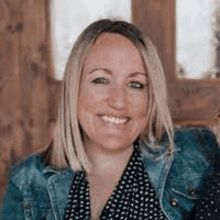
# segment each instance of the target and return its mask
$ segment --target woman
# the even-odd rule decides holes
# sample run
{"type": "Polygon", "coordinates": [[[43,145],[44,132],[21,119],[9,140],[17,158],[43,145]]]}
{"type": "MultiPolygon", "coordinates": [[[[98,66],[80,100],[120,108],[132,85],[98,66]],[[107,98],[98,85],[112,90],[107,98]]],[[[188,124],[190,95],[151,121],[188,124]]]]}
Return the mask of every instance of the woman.
{"type": "Polygon", "coordinates": [[[167,103],[167,96],[164,72],[154,46],[134,25],[122,21],[100,20],[90,25],[79,37],[72,50],[66,68],[57,124],[53,142],[44,153],[36,154],[29,156],[12,169],[10,180],[4,202],[3,219],[93,219],[187,219],[200,196],[203,191],[203,176],[213,172],[214,156],[217,146],[215,139],[211,132],[205,129],[187,129],[174,131],[173,125],[167,103]]]}

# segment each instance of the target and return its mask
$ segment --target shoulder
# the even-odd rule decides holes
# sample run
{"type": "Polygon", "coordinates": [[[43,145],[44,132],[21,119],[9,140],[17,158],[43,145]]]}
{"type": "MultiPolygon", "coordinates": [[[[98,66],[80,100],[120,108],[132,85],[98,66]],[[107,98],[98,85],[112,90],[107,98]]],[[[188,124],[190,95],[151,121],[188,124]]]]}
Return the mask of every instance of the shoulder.
{"type": "Polygon", "coordinates": [[[181,182],[185,185],[189,184],[195,188],[199,186],[203,189],[203,184],[208,181],[209,178],[214,171],[216,162],[216,155],[218,151],[218,145],[215,136],[210,129],[206,128],[192,128],[188,129],[179,129],[175,131],[175,140],[176,150],[174,154],[173,160],[170,172],[170,174],[175,176],[177,187],[181,182]]]}
{"type": "Polygon", "coordinates": [[[43,170],[45,169],[46,165],[46,164],[44,161],[44,159],[41,154],[36,153],[27,156],[22,159],[16,164],[12,166],[9,175],[9,181],[10,181],[16,185],[19,188],[25,185],[33,183],[42,182],[45,178],[43,174],[43,170]]]}
{"type": "Polygon", "coordinates": [[[183,152],[184,153],[193,155],[196,154],[195,156],[200,157],[198,156],[203,155],[205,156],[207,160],[214,160],[215,154],[216,153],[218,149],[218,145],[215,136],[212,131],[208,128],[203,128],[199,127],[201,128],[190,128],[176,129],[175,132],[175,143],[177,150],[180,150],[184,156],[183,152]]]}
{"type": "Polygon", "coordinates": [[[177,142],[186,141],[201,142],[207,144],[215,144],[216,146],[216,140],[215,136],[212,131],[208,128],[204,127],[193,127],[191,128],[176,128],[175,131],[175,141],[177,142]]]}
{"type": "MultiPolygon", "coordinates": [[[[209,182],[211,176],[214,172],[216,160],[216,154],[218,150],[218,145],[215,136],[210,129],[206,128],[185,128],[183,129],[175,129],[175,142],[176,150],[174,153],[172,163],[170,168],[169,177],[170,184],[178,191],[177,188],[182,193],[189,196],[191,196],[187,194],[193,189],[199,193],[203,194],[202,189],[205,190],[205,184],[209,182]]],[[[195,196],[191,195],[192,198],[197,195],[195,193],[195,196]]]]}

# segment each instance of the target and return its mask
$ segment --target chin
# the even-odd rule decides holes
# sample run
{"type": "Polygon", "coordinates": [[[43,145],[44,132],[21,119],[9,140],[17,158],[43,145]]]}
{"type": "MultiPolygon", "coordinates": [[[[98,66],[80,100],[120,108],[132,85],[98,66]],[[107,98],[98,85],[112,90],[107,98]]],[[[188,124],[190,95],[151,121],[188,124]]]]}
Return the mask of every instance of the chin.
{"type": "Polygon", "coordinates": [[[111,140],[102,142],[102,148],[107,151],[112,152],[124,151],[125,150],[132,147],[133,146],[133,142],[131,142],[127,143],[129,142],[124,143],[126,142],[121,142],[121,140],[115,139],[111,140]]]}

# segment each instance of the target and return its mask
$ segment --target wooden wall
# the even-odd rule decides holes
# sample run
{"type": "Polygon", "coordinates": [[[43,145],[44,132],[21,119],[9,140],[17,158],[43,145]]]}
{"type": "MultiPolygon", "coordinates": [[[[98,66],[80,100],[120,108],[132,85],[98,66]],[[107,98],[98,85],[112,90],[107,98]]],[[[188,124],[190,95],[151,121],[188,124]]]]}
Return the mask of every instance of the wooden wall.
{"type": "Polygon", "coordinates": [[[49,11],[49,0],[0,0],[0,198],[2,195],[7,179],[7,171],[11,164],[28,154],[37,150],[50,140],[52,128],[55,120],[56,111],[54,107],[56,98],[55,93],[59,85],[52,77],[52,72],[50,56],[50,34],[49,11]]]}

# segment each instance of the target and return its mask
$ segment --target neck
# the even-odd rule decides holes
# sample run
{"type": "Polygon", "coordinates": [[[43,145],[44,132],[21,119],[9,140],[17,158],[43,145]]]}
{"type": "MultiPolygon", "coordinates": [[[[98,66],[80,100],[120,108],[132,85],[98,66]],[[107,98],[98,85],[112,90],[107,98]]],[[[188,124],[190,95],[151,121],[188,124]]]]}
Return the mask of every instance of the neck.
{"type": "Polygon", "coordinates": [[[92,167],[90,175],[104,176],[109,175],[121,175],[125,168],[133,152],[133,145],[128,146],[120,150],[110,151],[104,150],[103,148],[99,147],[96,145],[89,144],[85,144],[85,147],[86,153],[92,166],[92,167]]]}

